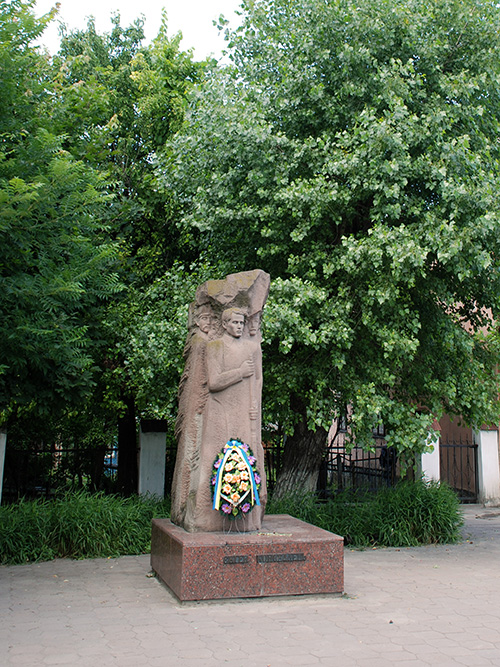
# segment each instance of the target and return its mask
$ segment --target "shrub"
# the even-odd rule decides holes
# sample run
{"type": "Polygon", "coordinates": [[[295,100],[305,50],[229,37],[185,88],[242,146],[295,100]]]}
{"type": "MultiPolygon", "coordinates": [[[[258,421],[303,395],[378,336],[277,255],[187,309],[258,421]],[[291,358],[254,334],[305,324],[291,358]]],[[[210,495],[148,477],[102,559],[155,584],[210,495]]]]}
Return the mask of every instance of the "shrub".
{"type": "Polygon", "coordinates": [[[357,547],[380,546],[416,546],[426,544],[456,542],[460,537],[460,531],[463,521],[457,496],[449,486],[443,483],[425,482],[421,480],[414,482],[402,482],[394,487],[382,489],[376,493],[348,491],[339,493],[325,502],[319,500],[313,495],[291,497],[275,502],[271,499],[267,509],[268,514],[285,513],[344,537],[345,543],[357,547]]]}
{"type": "Polygon", "coordinates": [[[164,517],[169,515],[168,502],[146,497],[121,498],[113,495],[91,494],[85,491],[69,492],[52,500],[21,501],[13,505],[0,507],[0,564],[17,564],[61,557],[81,558],[114,557],[121,555],[145,553],[150,550],[151,522],[152,517],[164,517]]]}
{"type": "MultiPolygon", "coordinates": [[[[150,550],[151,518],[169,516],[169,502],[147,497],[122,498],[118,496],[78,491],[70,492],[52,500],[21,501],[15,504],[0,507],[0,564],[15,564],[47,560],[59,557],[83,558],[114,557],[122,555],[146,553],[150,550]]],[[[319,500],[313,495],[298,495],[278,501],[270,500],[267,510],[269,514],[289,514],[307,522],[343,536],[346,544],[356,547],[381,546],[413,546],[435,543],[450,543],[458,540],[463,521],[457,496],[447,484],[417,482],[402,482],[395,487],[384,489],[375,494],[367,492],[341,492],[325,502],[319,500]]]]}

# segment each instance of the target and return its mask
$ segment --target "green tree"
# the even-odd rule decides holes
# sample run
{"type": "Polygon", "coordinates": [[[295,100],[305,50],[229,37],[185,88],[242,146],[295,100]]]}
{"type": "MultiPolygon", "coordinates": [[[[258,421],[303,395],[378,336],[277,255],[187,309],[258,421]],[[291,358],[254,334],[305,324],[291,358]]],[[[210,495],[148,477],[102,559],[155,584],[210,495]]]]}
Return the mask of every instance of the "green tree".
{"type": "Polygon", "coordinates": [[[350,427],[353,438],[370,448],[372,428],[384,422],[388,441],[407,461],[424,448],[428,429],[443,412],[463,416],[471,425],[498,419],[498,337],[493,332],[500,308],[499,153],[500,10],[496,4],[480,0],[408,0],[303,0],[246,0],[242,5],[243,26],[228,36],[231,64],[208,76],[183,132],[162,159],[165,189],[176,192],[185,236],[194,239],[219,273],[259,267],[271,272],[272,284],[265,320],[265,401],[269,422],[284,424],[290,435],[279,490],[314,486],[331,419],[351,406],[350,427]]]}
{"type": "MultiPolygon", "coordinates": [[[[126,29],[120,26],[120,16],[112,18],[113,28],[110,33],[97,34],[93,19],[89,20],[86,30],[63,34],[60,52],[56,58],[54,113],[50,116],[60,132],[65,134],[68,148],[88,163],[106,172],[115,201],[109,211],[110,233],[121,240],[128,257],[122,267],[122,277],[128,288],[122,299],[110,305],[104,323],[106,344],[101,362],[103,369],[102,384],[96,396],[99,403],[104,399],[110,411],[115,413],[118,421],[119,487],[125,493],[135,492],[137,485],[137,441],[136,424],[138,416],[171,416],[172,387],[179,381],[174,370],[171,389],[166,389],[162,409],[156,383],[150,383],[151,368],[157,368],[154,351],[165,322],[171,321],[175,329],[176,304],[158,304],[157,313],[173,310],[163,323],[153,318],[158,326],[157,334],[151,331],[151,303],[156,301],[157,282],[183,255],[177,228],[169,221],[169,203],[157,188],[154,167],[156,153],[181,125],[190,88],[200,74],[201,66],[193,62],[190,54],[179,50],[180,36],[168,38],[166,15],[156,38],[148,48],[141,45],[144,37],[142,20],[138,20],[126,29]],[[146,368],[137,363],[137,355],[152,365],[146,368]]],[[[182,350],[182,344],[165,367],[162,376],[178,365],[182,350]]]]}
{"type": "MultiPolygon", "coordinates": [[[[118,421],[119,471],[119,488],[127,494],[137,489],[137,416],[158,416],[158,392],[154,407],[142,398],[151,394],[142,383],[149,375],[134,363],[135,355],[134,340],[148,340],[140,328],[147,325],[150,305],[144,297],[165,272],[184,256],[177,229],[169,220],[169,203],[158,191],[154,169],[155,154],[181,125],[190,88],[202,69],[189,54],[179,50],[180,35],[169,39],[165,15],[156,39],[147,47],[143,46],[143,20],[137,20],[127,28],[121,27],[119,15],[114,15],[111,33],[98,34],[91,17],[85,30],[63,32],[60,50],[51,63],[50,95],[44,99],[46,126],[62,137],[64,149],[103,175],[106,183],[106,192],[112,195],[109,205],[101,210],[100,217],[107,225],[109,238],[120,241],[122,253],[119,275],[127,289],[108,306],[100,321],[101,346],[96,351],[95,361],[99,368],[98,382],[92,401],[81,405],[81,410],[96,417],[107,428],[118,421]]],[[[170,415],[170,399],[166,396],[164,400],[163,416],[170,415]]],[[[181,344],[169,368],[175,367],[183,352],[181,344]]],[[[79,427],[80,415],[74,413],[75,429],[79,427]]]]}
{"type": "Polygon", "coordinates": [[[63,32],[60,51],[54,59],[54,95],[49,99],[50,124],[58,134],[65,136],[65,145],[72,154],[106,173],[111,191],[116,195],[110,212],[110,220],[115,236],[124,239],[126,248],[134,261],[132,278],[149,282],[178,260],[179,245],[175,226],[168,222],[168,202],[158,192],[154,170],[155,154],[181,126],[190,89],[201,73],[202,65],[193,62],[191,55],[179,49],[180,35],[169,38],[165,13],[157,36],[149,46],[143,46],[144,33],[142,18],[125,28],[120,25],[120,14],[111,18],[113,27],[109,33],[97,34],[94,19],[90,18],[85,30],[63,32]]]}
{"type": "Polygon", "coordinates": [[[0,115],[0,309],[2,313],[0,324],[0,424],[23,413],[46,415],[78,400],[89,392],[94,380],[94,353],[97,323],[104,303],[120,289],[117,273],[118,247],[110,240],[99,213],[109,205],[102,177],[64,150],[60,139],[43,127],[41,120],[46,97],[50,94],[46,85],[49,78],[47,57],[31,44],[39,36],[52,14],[38,21],[33,14],[33,1],[20,1],[0,4],[0,104],[7,106],[0,115]]]}

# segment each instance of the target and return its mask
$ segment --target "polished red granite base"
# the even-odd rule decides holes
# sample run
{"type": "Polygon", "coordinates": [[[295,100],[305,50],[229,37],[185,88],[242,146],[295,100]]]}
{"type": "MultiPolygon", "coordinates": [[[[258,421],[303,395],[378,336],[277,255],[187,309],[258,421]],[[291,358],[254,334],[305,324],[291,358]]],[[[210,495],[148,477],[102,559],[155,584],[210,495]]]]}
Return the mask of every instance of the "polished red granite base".
{"type": "Polygon", "coordinates": [[[169,587],[181,601],[328,593],[342,594],[344,582],[343,538],[287,515],[270,515],[265,517],[260,531],[249,533],[189,533],[165,519],[153,519],[152,531],[151,566],[156,573],[169,587]]]}

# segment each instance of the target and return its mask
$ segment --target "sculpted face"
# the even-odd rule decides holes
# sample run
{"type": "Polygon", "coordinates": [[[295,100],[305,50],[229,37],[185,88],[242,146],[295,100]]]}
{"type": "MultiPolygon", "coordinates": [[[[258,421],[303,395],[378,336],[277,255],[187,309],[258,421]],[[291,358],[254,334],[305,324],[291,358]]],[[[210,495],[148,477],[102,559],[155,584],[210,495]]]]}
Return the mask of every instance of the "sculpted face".
{"type": "Polygon", "coordinates": [[[228,334],[236,338],[240,338],[242,336],[244,325],[244,316],[239,313],[232,313],[229,319],[222,322],[222,326],[228,334]]]}
{"type": "Polygon", "coordinates": [[[256,313],[248,319],[248,323],[249,333],[250,336],[255,336],[259,330],[260,328],[261,319],[261,315],[260,313],[256,313]]]}
{"type": "Polygon", "coordinates": [[[209,313],[206,312],[199,314],[196,320],[199,328],[203,333],[208,333],[210,329],[211,323],[211,317],[209,313]]]}

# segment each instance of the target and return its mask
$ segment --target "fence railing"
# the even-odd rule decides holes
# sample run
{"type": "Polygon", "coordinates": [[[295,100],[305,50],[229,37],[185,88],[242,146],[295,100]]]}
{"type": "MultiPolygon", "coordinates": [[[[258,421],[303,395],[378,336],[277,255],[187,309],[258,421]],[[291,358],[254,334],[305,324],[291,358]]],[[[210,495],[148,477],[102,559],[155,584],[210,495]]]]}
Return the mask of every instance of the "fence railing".
{"type": "MultiPolygon", "coordinates": [[[[50,497],[59,489],[75,486],[113,493],[117,488],[118,452],[117,445],[106,448],[93,448],[53,445],[49,446],[35,444],[22,449],[7,448],[6,453],[3,492],[3,501],[10,502],[21,498],[50,497]]],[[[357,447],[347,454],[343,434],[338,434],[326,451],[319,478],[318,491],[322,494],[329,493],[332,489],[361,488],[374,489],[395,484],[397,473],[397,461],[380,437],[374,439],[374,451],[370,453],[357,447]]],[[[283,443],[278,437],[264,445],[266,475],[269,492],[273,490],[282,465],[283,443]]],[[[176,444],[167,440],[165,475],[165,493],[169,495],[175,466],[176,444]]]]}
{"type": "Polygon", "coordinates": [[[393,486],[396,482],[399,474],[397,458],[395,450],[387,446],[383,437],[378,433],[373,433],[373,452],[355,446],[349,452],[346,447],[346,440],[347,434],[345,430],[338,430],[327,450],[319,486],[321,492],[341,491],[347,489],[362,489],[374,491],[382,487],[393,486]]]}
{"type": "Polygon", "coordinates": [[[479,487],[478,478],[478,445],[471,442],[440,442],[440,461],[441,479],[447,482],[456,492],[461,503],[474,503],[478,502],[478,491],[479,487]]]}
{"type": "Polygon", "coordinates": [[[37,444],[22,449],[6,448],[3,490],[3,501],[9,502],[22,498],[49,497],[57,490],[72,486],[85,487],[95,490],[113,491],[117,477],[118,451],[116,445],[105,448],[87,448],[37,444]]]}

